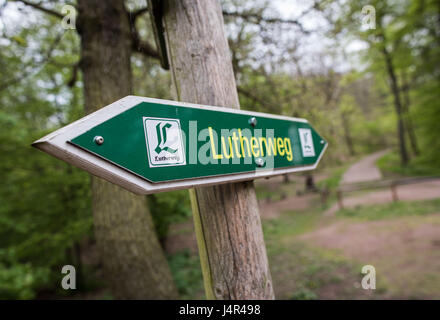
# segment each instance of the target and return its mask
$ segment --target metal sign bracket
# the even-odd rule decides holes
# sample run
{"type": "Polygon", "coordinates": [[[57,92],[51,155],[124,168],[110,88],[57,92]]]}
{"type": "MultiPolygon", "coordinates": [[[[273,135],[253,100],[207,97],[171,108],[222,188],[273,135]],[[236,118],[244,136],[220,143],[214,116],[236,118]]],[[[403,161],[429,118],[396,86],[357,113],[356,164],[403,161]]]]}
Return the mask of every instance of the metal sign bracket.
{"type": "Polygon", "coordinates": [[[166,43],[164,33],[165,32],[162,19],[163,15],[163,1],[159,0],[148,0],[148,12],[149,12],[155,39],[156,46],[159,54],[161,65],[164,69],[169,70],[170,68],[167,52],[166,43]]]}

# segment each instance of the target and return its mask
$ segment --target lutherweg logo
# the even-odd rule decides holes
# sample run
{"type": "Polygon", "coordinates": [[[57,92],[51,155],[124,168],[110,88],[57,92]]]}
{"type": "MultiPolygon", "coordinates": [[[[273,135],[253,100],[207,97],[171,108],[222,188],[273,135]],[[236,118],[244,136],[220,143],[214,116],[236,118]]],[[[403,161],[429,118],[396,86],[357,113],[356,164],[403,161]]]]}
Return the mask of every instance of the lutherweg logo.
{"type": "Polygon", "coordinates": [[[150,168],[151,167],[185,165],[186,161],[183,144],[180,123],[179,119],[156,118],[144,117],[143,119],[149,163],[150,168]]]}

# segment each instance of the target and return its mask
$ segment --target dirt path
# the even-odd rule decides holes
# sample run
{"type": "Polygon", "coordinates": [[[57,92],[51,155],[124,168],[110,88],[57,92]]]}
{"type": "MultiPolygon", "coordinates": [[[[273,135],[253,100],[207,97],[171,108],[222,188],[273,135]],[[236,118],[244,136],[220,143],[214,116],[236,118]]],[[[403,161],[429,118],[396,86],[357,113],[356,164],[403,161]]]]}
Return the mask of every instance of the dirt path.
{"type": "Polygon", "coordinates": [[[315,193],[302,196],[292,196],[280,201],[266,203],[265,201],[260,201],[259,204],[260,210],[260,214],[263,219],[271,219],[278,218],[280,214],[284,211],[291,210],[304,210],[311,206],[310,205],[311,201],[315,201],[317,197],[315,193]]]}
{"type": "MultiPolygon", "coordinates": [[[[378,159],[389,151],[385,150],[370,155],[363,158],[359,161],[353,164],[344,174],[341,183],[345,185],[353,183],[379,180],[383,177],[375,163],[378,159]]],[[[440,197],[440,179],[432,181],[396,187],[397,196],[400,201],[410,201],[434,199],[440,197]]],[[[359,195],[343,195],[343,206],[349,208],[355,207],[361,205],[370,205],[388,203],[393,201],[391,190],[389,188],[385,188],[359,195]]],[[[331,208],[324,212],[324,216],[333,216],[339,210],[339,206],[336,202],[331,208]]]]}
{"type": "MultiPolygon", "coordinates": [[[[308,193],[304,194],[305,177],[297,174],[289,174],[289,183],[286,187],[290,188],[289,192],[286,192],[284,180],[283,176],[276,176],[269,179],[260,179],[255,181],[255,187],[264,186],[269,190],[274,193],[280,192],[283,187],[285,189],[281,192],[285,194],[285,198],[277,201],[272,201],[265,198],[258,198],[259,204],[260,214],[263,219],[271,219],[278,218],[282,212],[289,210],[304,210],[310,207],[313,202],[320,201],[320,196],[316,193],[308,193]],[[304,195],[297,196],[299,190],[304,195]]],[[[315,184],[328,177],[328,173],[322,172],[314,175],[315,184]]]]}
{"type": "Polygon", "coordinates": [[[419,217],[404,217],[397,219],[366,222],[354,222],[340,221],[303,235],[299,239],[322,248],[337,250],[344,256],[366,264],[372,265],[376,268],[378,287],[389,287],[388,297],[440,299],[438,288],[440,284],[440,213],[419,217]]]}
{"type": "Polygon", "coordinates": [[[381,157],[388,152],[388,150],[384,150],[370,155],[363,158],[359,161],[350,166],[348,170],[344,174],[341,183],[346,184],[362,182],[378,180],[382,179],[382,175],[375,163],[381,157]]]}
{"type": "MultiPolygon", "coordinates": [[[[440,198],[440,179],[431,181],[418,183],[409,185],[397,186],[396,189],[397,196],[399,201],[409,201],[426,200],[440,198]]],[[[393,201],[391,190],[387,188],[360,195],[344,196],[342,201],[344,208],[352,208],[361,205],[370,205],[388,203],[393,201]]],[[[339,210],[339,206],[336,202],[331,208],[324,212],[324,216],[332,216],[339,210]]]]}

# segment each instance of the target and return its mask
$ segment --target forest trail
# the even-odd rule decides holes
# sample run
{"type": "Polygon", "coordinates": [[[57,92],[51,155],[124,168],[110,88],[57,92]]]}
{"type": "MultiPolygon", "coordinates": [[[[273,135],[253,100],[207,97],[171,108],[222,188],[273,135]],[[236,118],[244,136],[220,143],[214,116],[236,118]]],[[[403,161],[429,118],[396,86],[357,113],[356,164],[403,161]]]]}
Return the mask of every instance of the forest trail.
{"type": "MultiPolygon", "coordinates": [[[[378,159],[389,151],[385,150],[367,156],[355,163],[344,173],[341,184],[346,185],[353,183],[372,181],[377,181],[381,179],[382,175],[375,163],[378,159]]],[[[410,185],[396,186],[396,192],[399,201],[409,201],[426,200],[440,198],[440,179],[430,181],[415,183],[410,185]]],[[[352,208],[361,205],[371,205],[393,202],[392,191],[388,188],[371,191],[365,194],[348,196],[344,195],[343,200],[343,206],[347,208],[352,208]]],[[[324,212],[324,216],[333,216],[339,210],[339,206],[336,202],[328,210],[324,212]]]]}
{"type": "MultiPolygon", "coordinates": [[[[290,299],[293,292],[312,292],[318,299],[334,299],[342,297],[358,299],[439,298],[437,287],[439,282],[438,269],[440,265],[439,252],[440,212],[436,209],[423,215],[408,215],[364,221],[341,215],[329,217],[319,209],[320,195],[315,193],[296,194],[304,185],[304,176],[291,174],[287,185],[284,181],[284,177],[280,176],[255,181],[256,189],[260,191],[259,206],[268,247],[273,280],[277,296],[283,299],[290,299]],[[377,288],[374,292],[361,289],[359,275],[360,267],[367,264],[374,265],[377,273],[377,288]],[[314,288],[302,288],[310,281],[303,278],[311,279],[314,288]]],[[[165,243],[165,250],[169,255],[178,254],[186,251],[188,256],[197,256],[197,245],[192,218],[185,222],[172,225],[165,243]]],[[[427,182],[398,186],[397,191],[399,199],[405,201],[440,198],[440,179],[427,182]]],[[[379,189],[373,191],[344,197],[344,206],[371,205],[392,202],[392,196],[389,189],[379,189]]],[[[350,168],[357,168],[374,167],[374,161],[381,155],[377,153],[362,159],[350,168]]],[[[324,179],[330,175],[322,172],[315,175],[316,182],[324,179]]],[[[338,209],[336,203],[332,208],[334,214],[338,209]]],[[[199,295],[203,298],[203,289],[199,295]]]]}
{"type": "Polygon", "coordinates": [[[343,175],[341,183],[344,184],[372,181],[379,180],[383,177],[379,169],[376,165],[376,161],[381,157],[386,154],[390,150],[384,150],[379,152],[374,153],[363,158],[359,161],[350,166],[348,170],[343,175]]]}
{"type": "MultiPolygon", "coordinates": [[[[396,187],[396,191],[399,201],[410,201],[427,200],[440,198],[440,179],[430,181],[417,183],[408,185],[398,186],[396,187]]],[[[370,205],[388,203],[393,201],[391,190],[388,188],[370,192],[361,195],[345,196],[343,198],[343,204],[345,208],[351,208],[362,205],[370,205]]],[[[337,203],[334,203],[331,208],[324,212],[324,216],[332,216],[337,212],[339,208],[337,203]]]]}
{"type": "Polygon", "coordinates": [[[347,258],[362,264],[367,264],[375,266],[378,276],[378,287],[389,286],[384,298],[411,298],[439,299],[440,295],[436,288],[439,280],[438,271],[440,267],[440,250],[438,250],[440,243],[440,213],[434,213],[423,216],[409,216],[386,220],[354,222],[347,220],[342,220],[301,235],[299,239],[309,244],[338,253],[347,258]]]}

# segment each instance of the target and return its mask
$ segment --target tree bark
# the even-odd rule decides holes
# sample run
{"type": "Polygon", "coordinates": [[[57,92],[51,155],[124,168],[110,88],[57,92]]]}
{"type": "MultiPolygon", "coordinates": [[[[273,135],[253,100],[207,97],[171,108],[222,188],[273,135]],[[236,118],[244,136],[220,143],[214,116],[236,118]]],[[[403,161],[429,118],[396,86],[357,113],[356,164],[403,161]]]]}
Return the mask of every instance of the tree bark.
{"type": "MultiPolygon", "coordinates": [[[[229,184],[197,189],[190,191],[193,208],[194,219],[206,290],[208,299],[273,299],[274,296],[255,191],[252,181],[240,183],[229,184]]],[[[164,21],[168,51],[177,99],[193,103],[240,108],[227,40],[224,33],[222,11],[218,0],[166,0],[164,6],[164,21]]]]}
{"type": "MultiPolygon", "coordinates": [[[[94,224],[95,234],[107,277],[115,298],[130,299],[158,299],[177,298],[177,292],[166,260],[156,235],[145,197],[135,195],[99,178],[93,177],[92,182],[94,224]]],[[[84,78],[84,95],[86,112],[92,112],[130,94],[132,90],[132,80],[130,58],[132,45],[130,35],[130,27],[123,0],[102,1],[98,0],[79,0],[78,30],[81,37],[81,67],[84,78]]]]}
{"type": "Polygon", "coordinates": [[[406,146],[404,119],[402,103],[400,98],[399,87],[391,56],[386,47],[386,40],[384,36],[382,36],[383,41],[382,46],[382,53],[384,57],[388,75],[390,82],[391,90],[393,95],[394,103],[395,108],[398,121],[398,136],[400,156],[402,165],[408,165],[409,158],[406,146]]]}
{"type": "Polygon", "coordinates": [[[347,113],[343,112],[341,113],[343,132],[344,132],[344,136],[347,146],[350,156],[354,156],[355,154],[354,146],[352,138],[350,132],[350,127],[349,116],[347,113]]]}
{"type": "Polygon", "coordinates": [[[410,94],[410,86],[405,72],[402,77],[402,86],[401,90],[403,94],[403,111],[405,115],[404,117],[405,121],[405,125],[413,154],[417,156],[421,153],[420,152],[418,145],[417,139],[414,128],[410,113],[410,107],[411,103],[410,94]]]}
{"type": "Polygon", "coordinates": [[[317,189],[314,180],[313,174],[309,173],[306,174],[305,183],[305,190],[308,191],[316,191],[317,189]]]}

